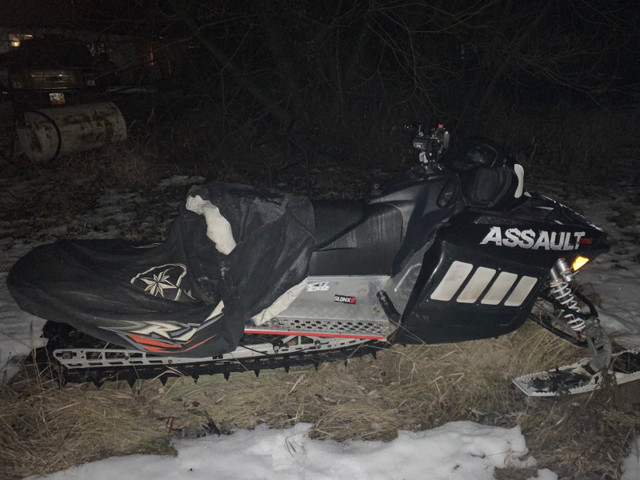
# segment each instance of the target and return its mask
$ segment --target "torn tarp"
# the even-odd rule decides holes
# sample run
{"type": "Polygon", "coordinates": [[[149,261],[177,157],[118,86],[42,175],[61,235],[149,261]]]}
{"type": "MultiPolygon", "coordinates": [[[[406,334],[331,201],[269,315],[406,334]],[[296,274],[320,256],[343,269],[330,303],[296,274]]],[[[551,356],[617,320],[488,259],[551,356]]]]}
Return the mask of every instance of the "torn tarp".
{"type": "Polygon", "coordinates": [[[66,240],[38,247],[17,262],[12,269],[7,280],[10,291],[22,309],[46,319],[67,324],[101,340],[158,354],[197,357],[213,356],[235,350],[249,318],[259,318],[286,307],[298,285],[305,279],[314,242],[312,206],[308,199],[270,190],[223,183],[214,183],[192,188],[163,244],[146,246],[120,240],[66,240]]]}

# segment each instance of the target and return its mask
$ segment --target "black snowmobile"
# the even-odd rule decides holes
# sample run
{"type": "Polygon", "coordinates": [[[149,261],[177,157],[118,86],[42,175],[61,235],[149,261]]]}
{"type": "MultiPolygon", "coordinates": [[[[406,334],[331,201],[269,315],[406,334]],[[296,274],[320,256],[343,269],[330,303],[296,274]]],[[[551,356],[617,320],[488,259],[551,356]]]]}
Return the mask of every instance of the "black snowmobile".
{"type": "Polygon", "coordinates": [[[297,366],[372,352],[392,344],[457,342],[498,336],[514,331],[530,318],[569,341],[590,347],[591,359],[570,368],[523,377],[516,383],[529,395],[552,395],[561,391],[580,392],[596,387],[603,373],[614,367],[621,381],[633,380],[640,361],[637,351],[616,356],[591,304],[574,286],[573,273],[608,247],[606,234],[567,207],[545,196],[526,192],[523,186],[524,171],[500,146],[482,137],[471,138],[450,150],[448,133],[442,125],[427,133],[417,126],[412,143],[418,154],[418,165],[382,186],[376,186],[361,200],[311,200],[278,191],[217,182],[192,188],[163,245],[144,245],[118,240],[66,240],[36,248],[16,263],[6,281],[20,308],[48,320],[44,333],[67,381],[92,381],[99,384],[107,380],[164,377],[172,374],[193,375],[297,366]],[[626,365],[613,367],[620,358],[626,365]]]}

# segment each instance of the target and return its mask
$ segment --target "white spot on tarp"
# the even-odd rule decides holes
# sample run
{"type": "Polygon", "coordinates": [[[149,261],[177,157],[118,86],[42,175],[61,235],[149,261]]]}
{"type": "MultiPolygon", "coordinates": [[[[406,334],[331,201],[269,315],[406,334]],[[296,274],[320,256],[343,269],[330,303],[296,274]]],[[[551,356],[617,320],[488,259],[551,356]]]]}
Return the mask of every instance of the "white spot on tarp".
{"type": "MultiPolygon", "coordinates": [[[[304,289],[306,285],[306,279],[292,287],[283,294],[271,305],[258,314],[253,316],[251,319],[254,325],[263,325],[289,307],[289,306],[298,296],[304,289]]],[[[221,300],[207,318],[208,320],[217,316],[223,313],[224,306],[224,302],[221,300]]]]}
{"type": "Polygon", "coordinates": [[[198,195],[187,197],[186,204],[186,209],[200,215],[204,216],[207,226],[207,237],[214,243],[217,250],[224,255],[228,255],[235,248],[237,244],[233,236],[231,225],[220,212],[219,208],[210,202],[203,199],[198,195]]]}
{"type": "Polygon", "coordinates": [[[251,319],[255,325],[263,325],[270,320],[288,308],[289,306],[305,288],[307,284],[306,279],[292,287],[283,294],[271,305],[258,314],[252,317],[251,319]]]}
{"type": "Polygon", "coordinates": [[[224,307],[224,303],[221,299],[214,309],[204,321],[209,320],[219,315],[223,312],[224,307]]]}

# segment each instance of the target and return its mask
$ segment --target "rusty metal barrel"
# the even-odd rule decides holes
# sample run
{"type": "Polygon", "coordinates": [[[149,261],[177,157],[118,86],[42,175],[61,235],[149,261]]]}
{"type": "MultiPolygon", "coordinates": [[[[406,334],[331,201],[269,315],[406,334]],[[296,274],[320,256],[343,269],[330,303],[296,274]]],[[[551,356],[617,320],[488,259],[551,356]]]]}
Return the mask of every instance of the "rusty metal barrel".
{"type": "Polygon", "coordinates": [[[27,111],[24,115],[24,124],[18,127],[17,132],[20,146],[24,154],[33,161],[42,162],[48,161],[58,156],[74,152],[85,151],[125,140],[127,136],[126,123],[118,107],[112,102],[101,102],[88,104],[50,108],[46,108],[36,111],[27,111]]]}

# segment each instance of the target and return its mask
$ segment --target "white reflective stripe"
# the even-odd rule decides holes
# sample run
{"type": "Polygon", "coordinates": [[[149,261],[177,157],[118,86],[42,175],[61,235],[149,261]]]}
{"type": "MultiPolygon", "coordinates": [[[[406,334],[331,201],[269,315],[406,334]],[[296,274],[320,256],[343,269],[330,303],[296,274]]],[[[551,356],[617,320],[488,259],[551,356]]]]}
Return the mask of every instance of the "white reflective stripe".
{"type": "Polygon", "coordinates": [[[497,270],[484,267],[479,267],[475,272],[461,293],[457,298],[456,301],[462,303],[474,303],[479,298],[495,275],[497,270]]]}
{"type": "Polygon", "coordinates": [[[514,284],[518,277],[516,274],[505,272],[501,272],[489,290],[482,300],[480,304],[498,305],[506,295],[513,284],[514,284]]]}
{"type": "Polygon", "coordinates": [[[288,308],[291,303],[296,299],[307,286],[307,277],[302,282],[292,287],[285,292],[268,307],[258,314],[250,318],[255,325],[263,325],[276,316],[288,308]]]}
{"type": "Polygon", "coordinates": [[[443,279],[431,295],[432,300],[450,301],[473,269],[473,265],[465,262],[454,261],[449,268],[443,279]]]}
{"type": "Polygon", "coordinates": [[[205,320],[209,320],[215,317],[223,312],[224,307],[224,303],[221,299],[214,309],[205,320]]]}
{"type": "Polygon", "coordinates": [[[536,284],[538,280],[537,278],[527,276],[523,276],[520,280],[515,288],[504,304],[506,306],[520,306],[526,299],[529,294],[536,284]]]}

